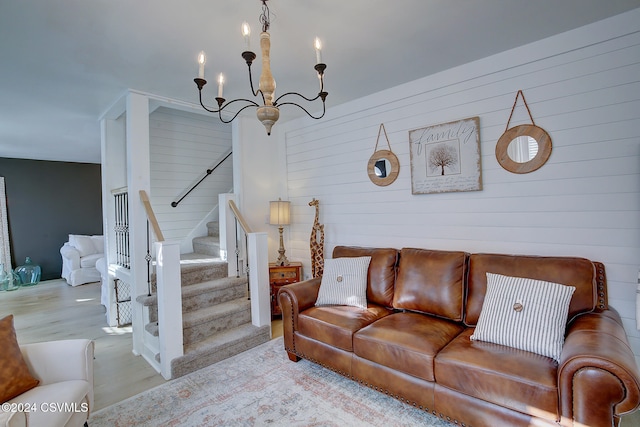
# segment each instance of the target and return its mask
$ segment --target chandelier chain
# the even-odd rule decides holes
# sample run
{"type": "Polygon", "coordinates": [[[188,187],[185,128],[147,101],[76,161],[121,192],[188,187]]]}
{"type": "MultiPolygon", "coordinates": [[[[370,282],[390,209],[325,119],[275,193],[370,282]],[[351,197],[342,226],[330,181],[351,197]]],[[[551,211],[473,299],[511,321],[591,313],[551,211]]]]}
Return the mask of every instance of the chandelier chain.
{"type": "Polygon", "coordinates": [[[266,3],[267,0],[261,0],[263,4],[262,9],[262,13],[259,19],[259,21],[262,25],[262,30],[263,32],[267,32],[270,26],[270,11],[266,3]]]}

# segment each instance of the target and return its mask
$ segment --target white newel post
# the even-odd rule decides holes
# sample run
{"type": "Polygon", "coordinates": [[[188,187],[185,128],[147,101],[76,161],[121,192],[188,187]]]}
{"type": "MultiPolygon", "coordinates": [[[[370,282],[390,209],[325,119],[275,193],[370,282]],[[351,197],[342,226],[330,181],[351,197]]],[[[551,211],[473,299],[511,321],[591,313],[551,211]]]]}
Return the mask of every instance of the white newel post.
{"type": "Polygon", "coordinates": [[[157,256],[157,264],[156,268],[157,278],[157,292],[161,373],[166,380],[171,379],[171,361],[183,355],[183,339],[180,266],[180,242],[155,242],[155,248],[157,256]]]}
{"type": "Polygon", "coordinates": [[[252,324],[258,327],[271,324],[271,320],[269,279],[268,266],[268,242],[267,233],[261,232],[259,233],[249,233],[248,237],[249,281],[250,286],[251,306],[252,324]]]}

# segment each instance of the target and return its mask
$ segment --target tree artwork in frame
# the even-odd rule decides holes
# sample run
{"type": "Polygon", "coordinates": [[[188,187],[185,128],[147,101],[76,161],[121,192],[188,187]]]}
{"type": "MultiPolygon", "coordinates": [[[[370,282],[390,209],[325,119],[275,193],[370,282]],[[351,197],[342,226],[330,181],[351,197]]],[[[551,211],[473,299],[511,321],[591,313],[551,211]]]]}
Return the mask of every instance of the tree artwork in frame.
{"type": "Polygon", "coordinates": [[[425,194],[449,192],[476,191],[482,190],[479,127],[479,116],[465,119],[426,127],[409,131],[412,194],[425,194]]]}

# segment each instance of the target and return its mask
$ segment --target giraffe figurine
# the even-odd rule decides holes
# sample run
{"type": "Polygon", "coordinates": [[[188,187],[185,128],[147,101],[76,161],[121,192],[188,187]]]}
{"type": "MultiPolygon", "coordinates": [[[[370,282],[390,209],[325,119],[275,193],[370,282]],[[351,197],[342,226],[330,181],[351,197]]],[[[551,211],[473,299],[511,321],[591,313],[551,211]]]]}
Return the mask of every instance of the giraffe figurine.
{"type": "Polygon", "coordinates": [[[309,206],[315,206],[315,216],[310,238],[311,259],[312,273],[313,278],[321,277],[323,273],[324,259],[324,225],[319,224],[319,201],[314,198],[309,204],[309,206]]]}

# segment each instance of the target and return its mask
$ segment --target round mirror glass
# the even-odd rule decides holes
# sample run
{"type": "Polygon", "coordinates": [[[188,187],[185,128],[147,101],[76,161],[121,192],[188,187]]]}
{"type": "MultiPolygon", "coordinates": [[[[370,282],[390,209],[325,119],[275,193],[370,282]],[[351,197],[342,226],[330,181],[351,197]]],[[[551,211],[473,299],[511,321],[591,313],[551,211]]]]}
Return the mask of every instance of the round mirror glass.
{"type": "Polygon", "coordinates": [[[367,172],[370,179],[373,183],[379,186],[386,186],[395,181],[399,173],[399,162],[394,153],[388,150],[378,150],[373,154],[369,160],[367,168],[367,172]]]}
{"type": "Polygon", "coordinates": [[[538,143],[533,137],[526,135],[515,137],[509,144],[507,150],[507,154],[514,162],[521,163],[525,163],[533,159],[538,152],[538,143]]]}
{"type": "Polygon", "coordinates": [[[374,172],[377,177],[382,178],[386,178],[391,170],[391,164],[389,160],[385,158],[383,158],[374,162],[374,172]]]}
{"type": "Polygon", "coordinates": [[[498,163],[505,169],[514,173],[529,173],[536,170],[546,163],[551,154],[552,148],[552,143],[549,134],[543,129],[534,125],[519,125],[509,129],[503,133],[497,142],[495,152],[498,163]]]}

